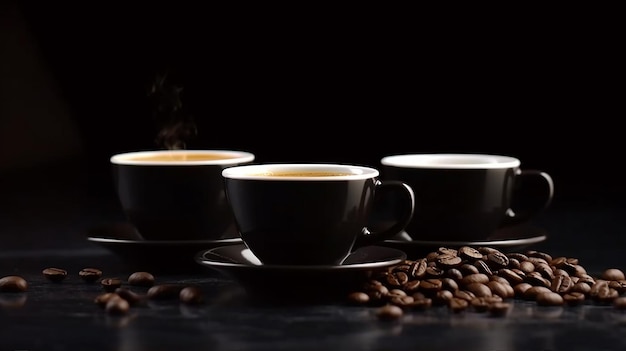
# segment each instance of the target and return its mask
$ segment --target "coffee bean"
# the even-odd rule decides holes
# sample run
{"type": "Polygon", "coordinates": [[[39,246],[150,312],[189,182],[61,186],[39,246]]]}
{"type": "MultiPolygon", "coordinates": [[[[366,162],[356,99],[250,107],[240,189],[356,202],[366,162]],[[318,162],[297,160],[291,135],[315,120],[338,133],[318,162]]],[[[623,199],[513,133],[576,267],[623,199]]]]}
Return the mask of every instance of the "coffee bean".
{"type": "Polygon", "coordinates": [[[117,295],[110,297],[105,306],[105,311],[110,314],[115,315],[122,315],[127,314],[130,308],[128,301],[124,299],[117,295]]]}
{"type": "Polygon", "coordinates": [[[445,271],[444,269],[436,266],[430,266],[426,268],[426,277],[433,278],[435,278],[440,277],[444,275],[445,271]]]}
{"type": "Polygon", "coordinates": [[[564,294],[569,292],[573,286],[572,280],[569,276],[565,276],[561,275],[559,276],[555,276],[552,280],[551,290],[560,294],[564,294]]]}
{"type": "MultiPolygon", "coordinates": [[[[467,264],[463,264],[459,267],[458,267],[464,276],[467,275],[480,273],[478,268],[473,264],[465,263],[467,264]]],[[[477,261],[476,263],[479,262],[483,262],[481,261],[477,261]]]]}
{"type": "Polygon", "coordinates": [[[499,276],[500,276],[507,280],[513,286],[523,282],[524,278],[512,270],[507,268],[503,268],[498,271],[499,276]]]}
{"type": "Polygon", "coordinates": [[[570,292],[579,292],[586,295],[590,293],[591,287],[589,284],[582,282],[578,282],[574,284],[570,290],[570,292]]]}
{"type": "Polygon", "coordinates": [[[554,292],[549,291],[551,292],[543,292],[538,294],[535,299],[538,305],[543,306],[559,306],[563,305],[564,301],[563,297],[559,294],[554,292]]]}
{"type": "Polygon", "coordinates": [[[499,251],[495,251],[488,254],[487,255],[487,261],[490,267],[492,268],[496,268],[497,269],[507,267],[509,263],[509,260],[507,256],[503,253],[499,251]]]}
{"type": "Polygon", "coordinates": [[[420,279],[424,277],[426,273],[427,263],[426,259],[419,259],[421,260],[416,260],[410,267],[408,273],[410,277],[420,279]]]}
{"type": "Polygon", "coordinates": [[[476,297],[473,293],[465,290],[459,290],[453,293],[453,294],[455,298],[466,300],[468,302],[469,302],[476,297]]]}
{"type": "Polygon", "coordinates": [[[442,289],[443,284],[441,280],[439,279],[425,279],[427,280],[422,280],[420,284],[420,291],[424,292],[427,295],[431,295],[442,289]]]}
{"type": "Polygon", "coordinates": [[[83,269],[79,271],[79,277],[84,281],[90,283],[92,283],[96,281],[101,278],[102,274],[102,271],[96,268],[83,268],[83,269]]]}
{"type": "Polygon", "coordinates": [[[624,274],[621,270],[614,268],[610,268],[612,269],[607,269],[601,273],[601,278],[606,280],[609,281],[622,280],[626,279],[625,275],[624,274]]]}
{"type": "Polygon", "coordinates": [[[120,296],[113,292],[107,292],[99,295],[94,299],[94,303],[103,308],[104,308],[109,300],[114,297],[118,297],[120,296]]]}
{"type": "Polygon", "coordinates": [[[397,320],[401,318],[404,314],[403,309],[397,306],[393,305],[386,305],[381,307],[377,310],[376,315],[379,319],[384,320],[397,320]]]}
{"type": "Polygon", "coordinates": [[[544,252],[536,251],[529,251],[526,253],[528,257],[535,257],[543,259],[546,263],[548,263],[552,262],[553,258],[550,254],[544,252]]]}
{"type": "Polygon", "coordinates": [[[464,286],[474,283],[480,283],[485,284],[489,282],[489,276],[485,274],[481,273],[476,273],[478,274],[472,274],[464,276],[461,281],[461,285],[464,286]]]}
{"type": "Polygon", "coordinates": [[[470,303],[471,308],[472,307],[474,311],[479,313],[486,312],[488,309],[490,304],[485,298],[479,297],[475,297],[477,298],[472,299],[470,303]]]}
{"type": "Polygon", "coordinates": [[[204,303],[204,298],[202,292],[198,287],[192,286],[187,286],[182,289],[179,294],[179,298],[181,302],[190,305],[196,305],[204,303]]]}
{"type": "Polygon", "coordinates": [[[120,288],[116,288],[114,292],[122,298],[126,300],[131,306],[139,303],[144,300],[144,296],[143,296],[132,291],[130,289],[126,288],[118,287],[120,288]]]}
{"type": "Polygon", "coordinates": [[[403,295],[405,296],[394,296],[394,297],[390,299],[389,303],[396,306],[406,309],[411,308],[413,303],[414,303],[414,298],[411,296],[403,295]]]}
{"type": "Polygon", "coordinates": [[[404,272],[393,272],[387,276],[386,282],[388,286],[389,287],[396,288],[400,287],[406,283],[409,279],[408,275],[404,272]]]}
{"type": "Polygon", "coordinates": [[[483,260],[478,260],[474,262],[474,266],[477,268],[477,272],[481,274],[485,274],[489,276],[493,274],[493,273],[491,269],[488,264],[483,260]]]}
{"type": "Polygon", "coordinates": [[[606,290],[604,293],[605,295],[608,294],[608,289],[610,289],[608,285],[608,281],[602,280],[597,280],[595,284],[592,285],[590,290],[589,292],[589,296],[595,299],[597,299],[599,294],[601,290],[606,290]]]}
{"type": "Polygon", "coordinates": [[[614,289],[618,291],[619,294],[622,294],[626,292],[626,280],[615,280],[609,282],[609,287],[614,289]]]}
{"type": "Polygon", "coordinates": [[[499,296],[504,299],[505,298],[514,297],[514,292],[512,287],[507,282],[506,284],[493,280],[492,280],[487,283],[487,286],[490,290],[492,295],[496,295],[499,296]]]}
{"type": "Polygon", "coordinates": [[[409,294],[411,294],[419,290],[419,288],[421,281],[419,280],[411,280],[404,284],[404,285],[402,288],[403,290],[409,294]]]}
{"type": "Polygon", "coordinates": [[[47,268],[42,271],[42,273],[44,277],[53,282],[60,282],[64,280],[67,276],[67,271],[59,268],[55,268],[51,267],[53,268],[47,268]]]}
{"type": "Polygon", "coordinates": [[[525,291],[523,295],[523,298],[527,300],[531,300],[536,301],[538,295],[545,293],[552,293],[552,291],[548,288],[544,286],[532,286],[525,291]]]}
{"type": "Polygon", "coordinates": [[[458,250],[452,248],[444,247],[439,247],[437,251],[440,254],[452,256],[457,256],[458,254],[458,250]]]}
{"type": "Polygon", "coordinates": [[[437,262],[441,267],[445,269],[458,266],[459,265],[463,262],[462,258],[458,256],[444,255],[442,255],[438,257],[437,262]]]}
{"type": "Polygon", "coordinates": [[[477,297],[487,297],[492,296],[492,293],[490,289],[486,284],[482,283],[470,283],[465,286],[465,290],[466,290],[472,293],[477,297]]]}
{"type": "Polygon", "coordinates": [[[431,307],[433,303],[433,299],[429,298],[426,297],[422,295],[417,295],[415,294],[412,296],[414,300],[412,304],[411,303],[410,308],[417,310],[423,310],[427,309],[431,307]]]}
{"type": "Polygon", "coordinates": [[[461,298],[454,297],[448,302],[448,307],[452,312],[457,313],[461,312],[467,309],[469,305],[469,301],[461,298]]]}
{"type": "Polygon", "coordinates": [[[435,295],[433,299],[433,302],[437,305],[447,305],[452,298],[454,297],[453,292],[452,292],[448,290],[439,290],[435,295]]]}
{"type": "Polygon", "coordinates": [[[619,292],[618,294],[617,290],[611,288],[607,285],[600,289],[596,298],[597,301],[604,304],[608,303],[612,303],[615,299],[619,297],[619,292]]]}
{"type": "Polygon", "coordinates": [[[450,268],[445,272],[445,276],[449,278],[453,279],[456,281],[462,279],[463,275],[461,271],[459,269],[455,268],[450,268]]]}
{"type": "Polygon", "coordinates": [[[350,304],[357,305],[364,305],[368,303],[369,303],[370,299],[369,295],[367,293],[359,291],[358,291],[348,294],[348,301],[350,304]]]}
{"type": "Polygon", "coordinates": [[[518,260],[514,258],[509,258],[509,262],[508,267],[510,268],[519,269],[521,265],[519,260],[518,260]]]}
{"type": "Polygon", "coordinates": [[[407,293],[407,292],[402,289],[398,288],[395,288],[388,291],[390,292],[386,295],[390,298],[395,297],[400,297],[409,295],[407,293]]]}
{"type": "Polygon", "coordinates": [[[142,271],[132,273],[127,280],[129,285],[137,286],[150,287],[154,285],[155,281],[155,277],[151,273],[142,271]]]}
{"type": "Polygon", "coordinates": [[[476,249],[468,246],[464,246],[460,248],[459,247],[458,254],[459,256],[464,259],[472,261],[482,259],[483,255],[476,249]]]}
{"type": "Polygon", "coordinates": [[[10,275],[12,276],[7,276],[0,278],[0,292],[26,292],[28,289],[28,283],[22,276],[10,275]]]}
{"type": "Polygon", "coordinates": [[[496,302],[489,305],[488,312],[491,317],[502,317],[507,316],[509,312],[513,306],[509,303],[503,302],[496,302]]]}
{"type": "Polygon", "coordinates": [[[535,269],[535,265],[531,262],[527,260],[528,261],[522,261],[520,262],[520,266],[519,268],[522,272],[527,273],[533,272],[535,269]]]}
{"type": "Polygon", "coordinates": [[[563,295],[563,299],[566,304],[572,306],[574,306],[582,304],[585,300],[585,294],[578,292],[570,292],[563,295]]]}
{"type": "Polygon", "coordinates": [[[103,289],[107,292],[114,292],[115,290],[121,286],[122,282],[119,278],[105,278],[101,280],[101,285],[103,289]]]}
{"type": "Polygon", "coordinates": [[[512,252],[514,253],[507,253],[507,255],[509,258],[510,259],[515,259],[519,261],[519,262],[523,262],[528,260],[528,256],[522,253],[516,252],[512,252]]]}
{"type": "Polygon", "coordinates": [[[160,285],[155,285],[149,288],[147,292],[147,298],[155,300],[161,300],[168,299],[179,298],[180,291],[185,287],[178,284],[158,284],[160,285]]]}

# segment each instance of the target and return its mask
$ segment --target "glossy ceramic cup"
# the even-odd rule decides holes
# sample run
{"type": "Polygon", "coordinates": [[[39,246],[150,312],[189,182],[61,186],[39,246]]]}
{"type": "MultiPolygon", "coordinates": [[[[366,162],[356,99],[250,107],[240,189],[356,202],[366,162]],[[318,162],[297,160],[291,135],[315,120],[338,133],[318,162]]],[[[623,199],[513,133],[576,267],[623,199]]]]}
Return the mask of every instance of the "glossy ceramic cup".
{"type": "Polygon", "coordinates": [[[277,265],[339,265],[354,248],[373,244],[389,238],[403,230],[412,217],[415,200],[411,188],[401,181],[379,181],[379,171],[373,168],[359,166],[335,164],[258,164],[233,167],[223,170],[227,198],[232,208],[237,228],[244,242],[255,256],[264,264],[277,265]],[[393,223],[390,227],[379,230],[370,230],[367,225],[373,212],[375,199],[380,192],[395,198],[398,204],[393,223]]]}
{"type": "Polygon", "coordinates": [[[232,150],[153,150],[122,153],[110,157],[115,188],[123,211],[131,224],[135,226],[144,240],[218,240],[232,235],[227,234],[230,227],[234,233],[234,221],[225,194],[221,172],[226,168],[252,162],[255,156],[248,152],[232,150]]]}
{"type": "Polygon", "coordinates": [[[497,155],[477,154],[402,154],[386,156],[381,159],[381,171],[383,179],[403,181],[412,187],[417,200],[414,216],[405,230],[413,239],[439,241],[463,241],[486,240],[496,229],[528,221],[550,206],[554,190],[553,180],[548,173],[539,170],[521,169],[521,161],[514,157],[497,155]]]}

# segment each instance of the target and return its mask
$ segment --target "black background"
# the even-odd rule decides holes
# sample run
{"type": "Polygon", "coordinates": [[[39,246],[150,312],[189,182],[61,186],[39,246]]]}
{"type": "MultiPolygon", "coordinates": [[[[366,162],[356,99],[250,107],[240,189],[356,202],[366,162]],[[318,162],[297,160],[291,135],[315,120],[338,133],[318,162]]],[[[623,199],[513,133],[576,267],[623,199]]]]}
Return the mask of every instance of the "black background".
{"type": "Polygon", "coordinates": [[[166,73],[168,85],[182,87],[182,115],[194,120],[198,136],[184,141],[187,148],[243,149],[256,153],[258,162],[341,162],[378,166],[380,158],[388,154],[416,152],[472,152],[506,154],[521,158],[523,168],[539,168],[551,174],[556,184],[555,201],[585,201],[591,204],[620,203],[625,193],[621,175],[624,62],[612,23],[588,17],[547,14],[517,19],[507,13],[470,18],[450,11],[432,12],[416,9],[339,8],[306,6],[234,5],[229,9],[207,4],[185,5],[172,1],[147,6],[40,3],[20,2],[20,10],[60,88],[84,140],[84,153],[102,182],[108,181],[108,157],[116,152],[163,147],[155,139],[165,120],[156,118],[146,92],[157,76],[166,73]]]}

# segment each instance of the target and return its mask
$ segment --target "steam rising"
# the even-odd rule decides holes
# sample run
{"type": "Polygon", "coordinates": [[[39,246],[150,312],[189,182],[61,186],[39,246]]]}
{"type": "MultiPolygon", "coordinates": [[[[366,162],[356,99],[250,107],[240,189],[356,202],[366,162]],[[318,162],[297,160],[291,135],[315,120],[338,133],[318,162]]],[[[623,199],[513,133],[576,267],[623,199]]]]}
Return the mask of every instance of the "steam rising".
{"type": "Polygon", "coordinates": [[[157,75],[155,80],[151,86],[148,93],[150,99],[153,105],[153,116],[156,121],[158,128],[158,132],[155,140],[156,144],[167,149],[185,149],[188,141],[197,135],[197,131],[195,123],[192,117],[184,113],[182,106],[182,101],[181,97],[183,90],[181,86],[169,83],[167,73],[157,75]]]}

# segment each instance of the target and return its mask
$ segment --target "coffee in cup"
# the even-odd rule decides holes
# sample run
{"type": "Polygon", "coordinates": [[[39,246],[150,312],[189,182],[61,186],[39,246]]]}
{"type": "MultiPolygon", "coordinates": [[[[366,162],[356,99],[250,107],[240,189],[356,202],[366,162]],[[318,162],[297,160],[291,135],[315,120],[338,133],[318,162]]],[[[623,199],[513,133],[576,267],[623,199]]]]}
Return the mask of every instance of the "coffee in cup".
{"type": "Polygon", "coordinates": [[[479,154],[470,154],[430,153],[428,154],[403,154],[386,156],[381,159],[381,171],[383,179],[403,181],[413,188],[416,199],[415,214],[405,230],[414,239],[436,241],[462,241],[485,240],[498,228],[519,224],[528,221],[550,206],[554,190],[553,180],[549,174],[540,170],[520,169],[521,160],[510,156],[479,154]]]}
{"type": "Polygon", "coordinates": [[[380,181],[378,170],[368,167],[337,164],[255,164],[227,168],[223,172],[227,197],[232,209],[237,228],[244,242],[255,256],[265,265],[339,265],[357,247],[374,244],[389,238],[402,231],[412,217],[415,200],[411,188],[401,181],[380,181]],[[398,211],[394,213],[395,219],[389,227],[379,230],[371,230],[367,225],[374,210],[375,197],[384,192],[388,197],[396,199],[398,211]]]}
{"type": "Polygon", "coordinates": [[[234,220],[225,196],[221,173],[225,168],[252,162],[255,156],[248,152],[232,150],[151,150],[120,153],[109,158],[112,167],[115,189],[123,211],[130,223],[134,225],[145,240],[215,240],[238,235],[234,230],[234,220]]]}

